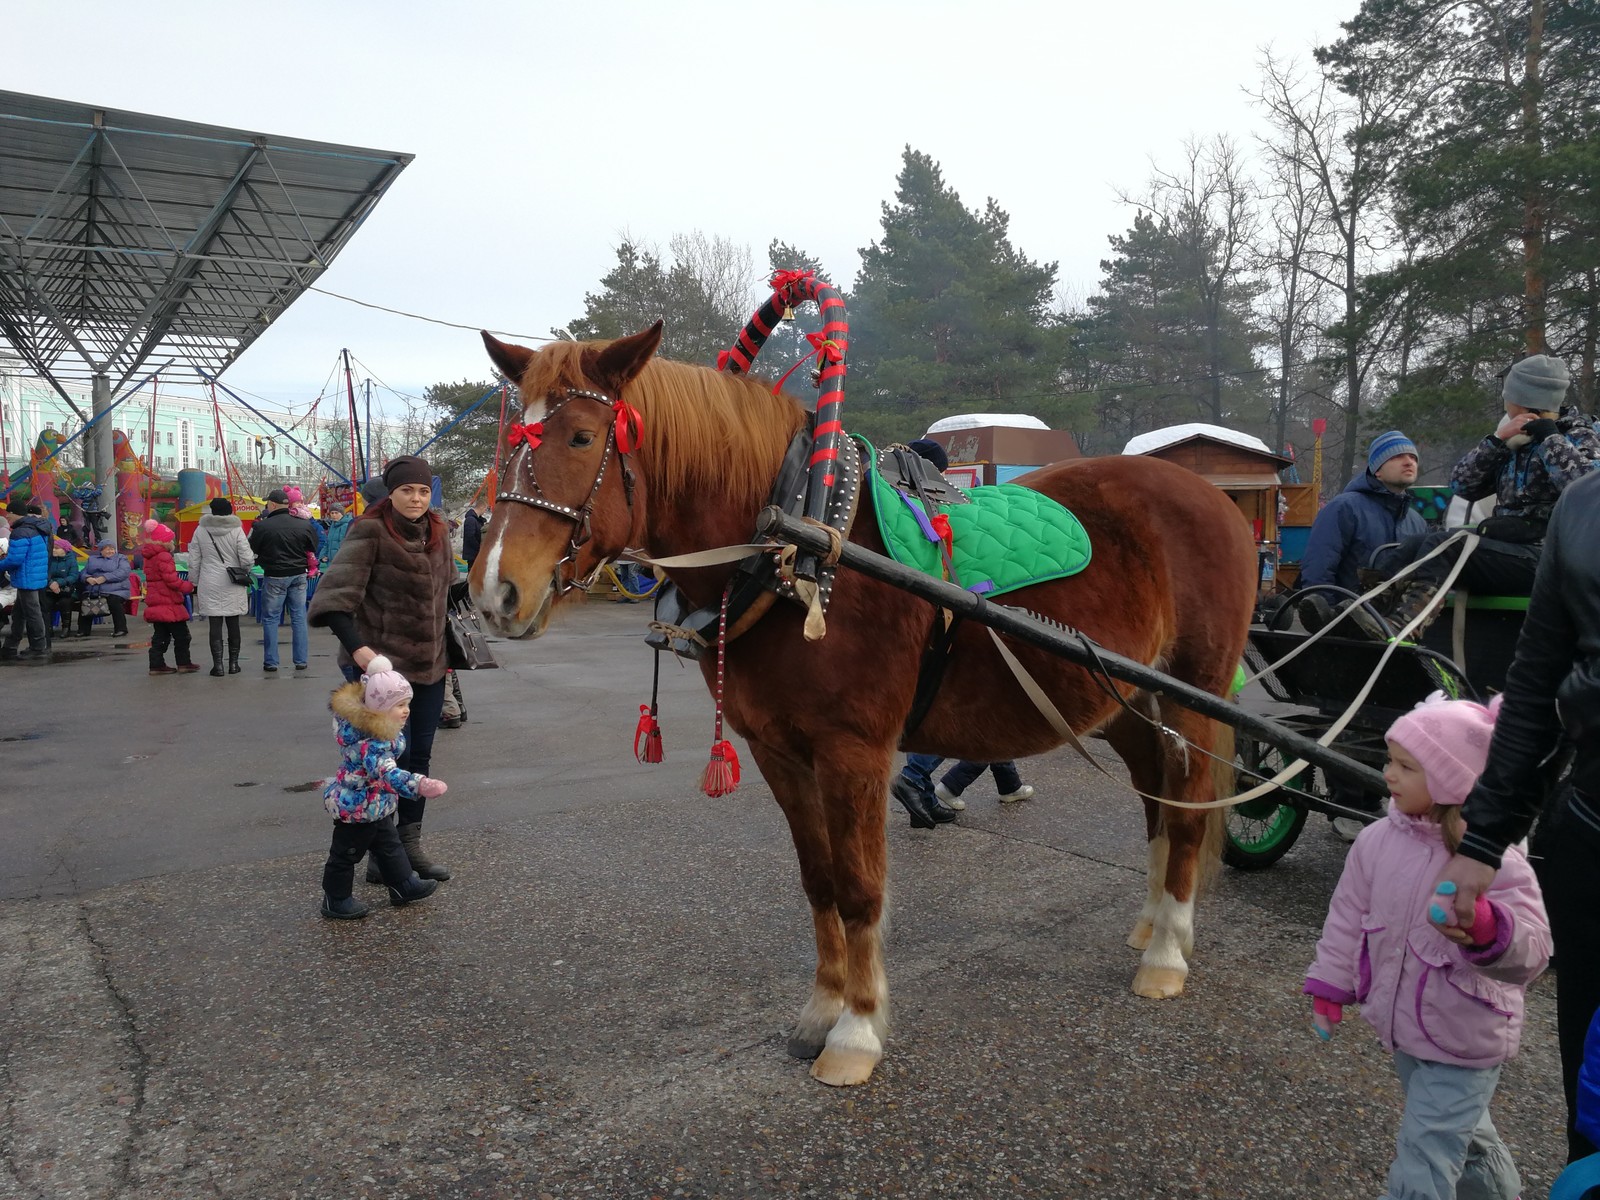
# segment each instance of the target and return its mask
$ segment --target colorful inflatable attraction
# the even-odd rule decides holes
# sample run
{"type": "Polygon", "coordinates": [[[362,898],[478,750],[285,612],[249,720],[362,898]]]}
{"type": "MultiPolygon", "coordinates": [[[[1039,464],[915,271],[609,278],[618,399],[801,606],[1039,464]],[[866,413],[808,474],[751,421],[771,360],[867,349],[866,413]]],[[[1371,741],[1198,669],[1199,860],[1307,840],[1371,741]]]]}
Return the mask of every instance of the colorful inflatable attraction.
{"type": "Polygon", "coordinates": [[[134,453],[125,431],[112,430],[115,467],[114,505],[104,505],[89,469],[61,467],[57,454],[67,439],[59,431],[45,430],[36,442],[28,468],[13,491],[11,478],[0,475],[0,490],[9,491],[8,499],[23,499],[39,505],[51,522],[69,527],[80,545],[85,543],[86,510],[109,510],[114,516],[106,536],[115,538],[120,549],[130,551],[138,546],[140,524],[150,516],[177,529],[179,510],[201,507],[211,499],[230,494],[225,482],[215,475],[193,469],[180,470],[173,480],[157,475],[134,453]]]}

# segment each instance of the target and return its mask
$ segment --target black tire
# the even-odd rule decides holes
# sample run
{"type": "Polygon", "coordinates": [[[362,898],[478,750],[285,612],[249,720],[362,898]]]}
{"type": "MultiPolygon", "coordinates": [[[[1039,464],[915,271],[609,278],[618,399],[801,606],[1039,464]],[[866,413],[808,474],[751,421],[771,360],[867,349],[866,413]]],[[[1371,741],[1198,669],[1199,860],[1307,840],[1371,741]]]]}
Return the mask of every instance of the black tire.
{"type": "MultiPolygon", "coordinates": [[[[1280,790],[1228,809],[1222,858],[1229,866],[1242,871],[1262,870],[1272,866],[1293,847],[1305,825],[1308,809],[1286,799],[1280,790]]],[[[1282,751],[1247,738],[1239,738],[1236,758],[1241,768],[1237,789],[1245,790],[1255,782],[1254,775],[1272,776],[1289,763],[1282,751]]],[[[1287,782],[1298,789],[1305,790],[1313,770],[1308,767],[1287,782]]]]}

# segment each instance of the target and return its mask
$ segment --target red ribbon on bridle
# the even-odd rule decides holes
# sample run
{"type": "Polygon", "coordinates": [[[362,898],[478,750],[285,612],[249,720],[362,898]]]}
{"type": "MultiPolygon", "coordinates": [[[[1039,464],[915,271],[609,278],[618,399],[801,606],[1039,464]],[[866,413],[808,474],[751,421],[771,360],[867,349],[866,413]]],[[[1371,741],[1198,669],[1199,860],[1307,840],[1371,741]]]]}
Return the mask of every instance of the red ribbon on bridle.
{"type": "Polygon", "coordinates": [[[520,443],[526,443],[530,451],[537,449],[541,443],[544,431],[543,422],[537,422],[530,424],[521,424],[513,423],[508,426],[508,443],[511,447],[515,447],[520,443]]]}
{"type": "Polygon", "coordinates": [[[612,405],[615,416],[616,444],[619,453],[626,455],[636,450],[641,442],[642,434],[642,419],[640,413],[632,406],[618,398],[612,405]]]}

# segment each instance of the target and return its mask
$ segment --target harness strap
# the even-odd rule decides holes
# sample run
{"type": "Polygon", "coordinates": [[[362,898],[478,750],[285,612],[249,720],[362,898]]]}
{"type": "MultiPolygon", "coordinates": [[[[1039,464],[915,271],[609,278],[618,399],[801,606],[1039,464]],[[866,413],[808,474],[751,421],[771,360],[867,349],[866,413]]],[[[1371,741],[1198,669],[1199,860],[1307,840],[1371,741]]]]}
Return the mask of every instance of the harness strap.
{"type": "MultiPolygon", "coordinates": [[[[993,629],[989,627],[988,632],[1002,657],[1022,688],[1048,722],[1095,769],[1144,798],[1170,807],[1200,809],[1232,807],[1268,794],[1303,771],[1308,764],[1305,759],[1296,759],[1267,780],[1233,796],[1205,802],[1182,801],[1146,793],[1119,779],[1090,754],[1042,689],[993,629]]],[[[1389,660],[1401,644],[1426,617],[1426,609],[1403,628],[1385,648],[1375,669],[1346,710],[1316,742],[1327,747],[1347,726],[1375,686],[1389,660]]],[[[1214,759],[1219,758],[1213,752],[1190,741],[1163,723],[1125,704],[1125,708],[1154,725],[1165,735],[1178,741],[1187,749],[1191,747],[1214,759]]],[[[1441,593],[1450,589],[1477,543],[1477,535],[1468,532],[1468,543],[1441,585],[1441,593]]]]}

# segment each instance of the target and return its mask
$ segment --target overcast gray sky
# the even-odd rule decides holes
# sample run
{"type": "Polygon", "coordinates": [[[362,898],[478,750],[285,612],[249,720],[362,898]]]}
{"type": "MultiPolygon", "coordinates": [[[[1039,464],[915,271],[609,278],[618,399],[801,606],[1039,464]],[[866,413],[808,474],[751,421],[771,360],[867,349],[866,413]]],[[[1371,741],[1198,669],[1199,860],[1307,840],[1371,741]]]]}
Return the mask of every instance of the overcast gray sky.
{"type": "MultiPolygon", "coordinates": [[[[1246,144],[1260,123],[1243,90],[1254,83],[1261,47],[1302,60],[1357,10],[1357,0],[1150,0],[1109,4],[868,0],[781,5],[715,3],[288,0],[246,5],[203,0],[9,0],[4,10],[5,86],[13,90],[268,133],[409,152],[417,157],[318,285],[380,305],[505,331],[540,334],[579,315],[625,234],[664,246],[674,233],[697,230],[749,245],[758,271],[775,236],[818,256],[842,287],[852,283],[860,249],[876,238],[906,143],[933,156],[969,208],[993,196],[1011,213],[1013,242],[1035,260],[1058,261],[1061,287],[1080,298],[1094,291],[1108,235],[1132,223],[1116,191],[1140,189],[1155,163],[1176,165],[1182,140],[1225,132],[1246,144]]],[[[490,373],[476,334],[394,317],[308,293],[229,370],[226,382],[299,410],[319,391],[341,347],[349,347],[379,378],[401,391],[490,373]]]]}

